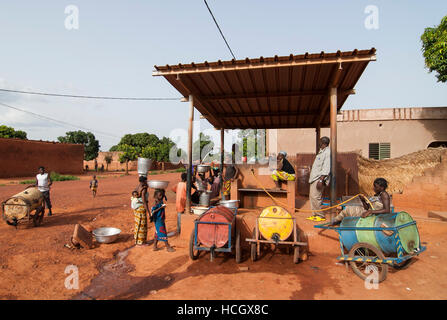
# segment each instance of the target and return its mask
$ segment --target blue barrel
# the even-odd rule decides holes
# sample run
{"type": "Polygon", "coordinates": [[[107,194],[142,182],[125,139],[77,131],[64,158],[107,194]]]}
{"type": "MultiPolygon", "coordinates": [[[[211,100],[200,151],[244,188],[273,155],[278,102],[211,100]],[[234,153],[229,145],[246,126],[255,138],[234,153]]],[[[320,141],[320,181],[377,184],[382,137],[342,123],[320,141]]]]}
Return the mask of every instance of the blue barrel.
{"type": "MultiPolygon", "coordinates": [[[[397,230],[399,242],[396,241],[396,234],[391,231],[368,231],[364,230],[348,231],[340,231],[342,242],[345,248],[350,250],[355,243],[362,242],[368,243],[380,249],[386,254],[396,253],[400,250],[401,252],[412,253],[414,249],[420,247],[420,240],[418,230],[416,224],[414,224],[397,230]]],[[[413,221],[412,217],[407,212],[394,213],[375,215],[366,218],[354,217],[348,217],[343,219],[340,227],[374,227],[383,228],[398,227],[413,221]]]]}

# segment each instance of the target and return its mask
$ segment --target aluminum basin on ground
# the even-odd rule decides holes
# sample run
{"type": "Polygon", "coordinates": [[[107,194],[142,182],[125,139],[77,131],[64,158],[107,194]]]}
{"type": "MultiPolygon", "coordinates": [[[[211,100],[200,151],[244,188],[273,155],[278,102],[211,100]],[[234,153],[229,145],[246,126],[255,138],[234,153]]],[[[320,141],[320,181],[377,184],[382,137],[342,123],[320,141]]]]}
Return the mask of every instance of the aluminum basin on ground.
{"type": "Polygon", "coordinates": [[[103,227],[93,230],[93,232],[92,232],[95,237],[96,241],[100,242],[101,243],[110,243],[115,242],[121,232],[121,230],[117,228],[111,227],[103,227]]]}

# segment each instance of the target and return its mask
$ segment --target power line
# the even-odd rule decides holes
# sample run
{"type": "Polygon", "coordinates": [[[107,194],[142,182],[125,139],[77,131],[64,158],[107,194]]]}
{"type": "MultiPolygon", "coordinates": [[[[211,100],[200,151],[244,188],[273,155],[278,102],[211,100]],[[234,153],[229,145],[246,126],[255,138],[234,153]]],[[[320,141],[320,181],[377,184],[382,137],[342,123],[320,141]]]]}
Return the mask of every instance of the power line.
{"type": "Polygon", "coordinates": [[[85,127],[80,126],[63,121],[52,118],[42,115],[29,111],[18,108],[4,103],[0,102],[0,106],[1,105],[8,108],[23,112],[42,119],[52,121],[61,125],[73,127],[77,129],[83,129],[91,132],[95,132],[100,135],[107,136],[120,139],[120,137],[114,135],[109,133],[103,132],[97,130],[93,130],[85,127]]]}
{"type": "Polygon", "coordinates": [[[211,10],[209,6],[208,5],[206,0],[204,0],[204,2],[216,25],[218,29],[230,52],[234,59],[236,60],[236,58],[226,39],[224,35],[211,10]]]}
{"type": "Polygon", "coordinates": [[[15,90],[0,88],[0,91],[7,92],[24,94],[37,95],[48,96],[63,97],[74,98],[91,99],[114,100],[122,100],[145,101],[153,101],[174,100],[180,100],[180,98],[146,97],[118,97],[96,96],[75,95],[67,94],[47,93],[41,92],[37,92],[25,91],[15,90]]]}

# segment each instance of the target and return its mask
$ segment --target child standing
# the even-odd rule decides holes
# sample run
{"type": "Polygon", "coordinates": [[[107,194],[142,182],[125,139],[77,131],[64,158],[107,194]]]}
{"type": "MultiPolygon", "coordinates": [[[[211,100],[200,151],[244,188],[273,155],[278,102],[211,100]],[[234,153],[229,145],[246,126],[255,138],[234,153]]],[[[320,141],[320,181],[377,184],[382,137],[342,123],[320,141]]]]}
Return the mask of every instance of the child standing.
{"type": "Polygon", "coordinates": [[[176,250],[169,245],[168,240],[165,222],[165,205],[162,200],[166,198],[164,189],[156,189],[154,193],[155,205],[151,209],[151,217],[155,225],[156,231],[154,237],[154,245],[153,250],[156,251],[160,249],[157,247],[158,241],[164,242],[166,246],[167,252],[173,252],[176,250]]]}
{"type": "Polygon", "coordinates": [[[95,198],[98,186],[98,180],[96,179],[96,175],[94,175],[92,180],[90,182],[90,188],[92,192],[94,198],[95,198]]]}

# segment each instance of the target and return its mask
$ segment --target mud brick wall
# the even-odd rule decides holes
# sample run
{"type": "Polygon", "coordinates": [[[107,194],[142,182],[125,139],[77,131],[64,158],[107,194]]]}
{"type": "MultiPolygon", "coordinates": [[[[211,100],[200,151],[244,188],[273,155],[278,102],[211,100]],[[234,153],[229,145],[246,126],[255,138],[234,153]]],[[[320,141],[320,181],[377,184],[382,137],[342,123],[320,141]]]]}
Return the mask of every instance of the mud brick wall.
{"type": "MultiPolygon", "coordinates": [[[[99,152],[97,159],[98,167],[98,171],[101,167],[101,165],[104,165],[104,171],[108,167],[108,171],[124,171],[126,167],[126,163],[120,163],[119,159],[122,152],[118,151],[113,152],[99,152]],[[111,156],[113,161],[107,166],[105,159],[106,156],[111,156]]],[[[180,163],[176,165],[169,162],[164,162],[153,161],[151,166],[150,171],[159,170],[171,170],[179,168],[184,167],[184,165],[180,163]]],[[[136,161],[130,161],[128,164],[129,171],[136,171],[138,166],[136,161]]],[[[94,159],[89,161],[84,161],[83,164],[84,170],[86,165],[88,165],[89,170],[94,170],[94,159]]]]}
{"type": "Polygon", "coordinates": [[[22,177],[35,176],[39,166],[44,166],[48,172],[54,171],[63,174],[79,174],[83,172],[84,145],[72,144],[63,144],[59,143],[17,139],[10,139],[0,138],[0,178],[22,177]]]}

